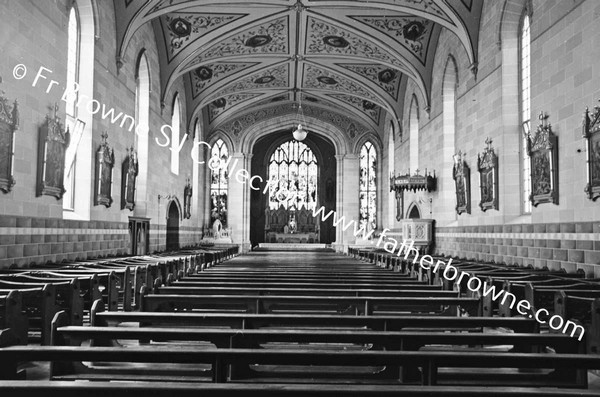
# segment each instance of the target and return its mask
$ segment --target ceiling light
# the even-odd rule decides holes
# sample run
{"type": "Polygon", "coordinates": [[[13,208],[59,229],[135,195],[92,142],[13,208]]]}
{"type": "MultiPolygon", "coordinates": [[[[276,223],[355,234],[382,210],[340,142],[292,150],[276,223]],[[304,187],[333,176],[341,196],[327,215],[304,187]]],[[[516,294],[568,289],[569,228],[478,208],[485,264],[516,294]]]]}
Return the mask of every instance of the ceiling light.
{"type": "Polygon", "coordinates": [[[304,128],[306,125],[305,117],[302,108],[301,99],[302,101],[302,95],[300,91],[299,96],[299,105],[297,115],[297,120],[298,124],[296,129],[292,133],[295,140],[299,141],[303,141],[306,137],[308,132],[304,128]]]}

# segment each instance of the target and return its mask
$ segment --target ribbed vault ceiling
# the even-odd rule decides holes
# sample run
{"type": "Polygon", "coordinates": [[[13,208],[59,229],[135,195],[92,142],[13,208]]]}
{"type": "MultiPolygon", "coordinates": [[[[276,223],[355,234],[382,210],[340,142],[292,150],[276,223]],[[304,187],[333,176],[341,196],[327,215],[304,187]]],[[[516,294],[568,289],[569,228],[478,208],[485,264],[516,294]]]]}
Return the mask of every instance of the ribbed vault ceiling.
{"type": "Polygon", "coordinates": [[[160,56],[160,89],[162,101],[176,79],[184,78],[190,122],[200,112],[204,113],[205,127],[212,131],[222,129],[236,134],[247,123],[295,111],[295,105],[302,94],[303,108],[314,117],[340,123],[353,138],[369,131],[380,131],[387,111],[398,120],[407,79],[412,79],[430,102],[433,62],[441,29],[446,28],[455,34],[464,47],[475,69],[477,62],[477,46],[482,0],[381,0],[377,1],[275,0],[252,1],[168,0],[116,0],[118,60],[122,57],[132,36],[141,25],[152,23],[160,56]]]}

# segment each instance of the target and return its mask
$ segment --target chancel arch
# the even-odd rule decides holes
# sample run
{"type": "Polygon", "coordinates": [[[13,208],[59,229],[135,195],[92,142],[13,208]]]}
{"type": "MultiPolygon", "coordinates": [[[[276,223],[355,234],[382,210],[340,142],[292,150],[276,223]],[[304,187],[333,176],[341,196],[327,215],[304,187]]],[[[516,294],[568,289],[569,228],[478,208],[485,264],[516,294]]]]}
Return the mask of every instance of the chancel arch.
{"type": "Polygon", "coordinates": [[[253,176],[259,176],[266,182],[271,176],[282,177],[283,183],[266,190],[266,183],[261,183],[261,190],[250,190],[251,203],[250,236],[252,246],[268,240],[274,242],[287,240],[292,241],[304,239],[319,243],[330,243],[335,241],[335,230],[330,219],[325,222],[320,222],[318,217],[313,217],[313,209],[318,209],[322,206],[328,212],[336,208],[337,161],[334,147],[331,141],[317,134],[311,134],[302,142],[295,141],[289,130],[281,130],[265,136],[257,141],[252,152],[251,167],[253,176]],[[296,199],[293,194],[289,195],[283,194],[284,186],[291,186],[292,191],[300,191],[304,197],[296,199]],[[277,205],[277,193],[280,193],[281,204],[277,205]],[[290,227],[295,227],[296,237],[291,232],[290,227]],[[300,171],[298,177],[294,175],[296,167],[300,171]],[[287,230],[290,236],[283,236],[287,230]],[[290,226],[290,219],[295,220],[290,226]]]}

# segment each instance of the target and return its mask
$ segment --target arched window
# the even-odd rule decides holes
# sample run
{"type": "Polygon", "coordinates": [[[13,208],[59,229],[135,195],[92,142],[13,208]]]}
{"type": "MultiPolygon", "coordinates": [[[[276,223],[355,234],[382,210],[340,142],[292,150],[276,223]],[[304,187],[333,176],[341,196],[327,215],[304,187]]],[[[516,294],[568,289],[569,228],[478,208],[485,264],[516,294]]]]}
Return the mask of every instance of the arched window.
{"type": "MultiPolygon", "coordinates": [[[[525,14],[522,19],[520,27],[519,64],[520,63],[520,91],[521,121],[524,131],[530,131],[530,53],[530,19],[529,15],[525,14]]],[[[532,205],[529,199],[531,192],[531,174],[529,157],[526,148],[526,138],[524,134],[521,139],[522,185],[522,209],[523,213],[531,213],[532,205]]]]}
{"type": "MultiPolygon", "coordinates": [[[[388,174],[395,174],[395,129],[393,121],[390,122],[388,137],[388,174]]],[[[388,216],[390,227],[392,226],[395,218],[396,198],[395,199],[396,193],[391,189],[392,187],[390,185],[390,190],[388,202],[388,216]]]]}
{"type": "Polygon", "coordinates": [[[359,188],[360,222],[361,226],[367,224],[366,230],[371,230],[376,229],[377,225],[376,213],[377,209],[377,156],[375,148],[371,142],[367,141],[362,146],[360,152],[360,169],[359,188]]]}
{"type": "MultiPolygon", "coordinates": [[[[79,76],[80,46],[80,39],[81,35],[80,22],[76,5],[74,4],[69,13],[67,48],[67,68],[66,89],[67,93],[66,100],[66,126],[72,134],[74,131],[78,113],[77,111],[79,76]]],[[[76,146],[72,146],[66,153],[65,172],[64,186],[66,191],[63,197],[63,209],[73,211],[75,207],[76,187],[76,180],[75,176],[76,170],[76,146]]]]}
{"type": "Polygon", "coordinates": [[[211,199],[211,222],[219,219],[225,228],[227,225],[227,214],[228,192],[228,176],[227,167],[229,155],[228,149],[225,143],[222,139],[218,139],[213,145],[211,149],[211,158],[220,159],[221,166],[217,168],[215,167],[211,168],[211,185],[210,189],[211,199]]]}
{"type": "Polygon", "coordinates": [[[180,135],[180,123],[181,121],[180,104],[179,96],[176,94],[173,104],[173,108],[171,130],[171,172],[178,176],[179,173],[179,157],[180,135]]]}
{"type": "Polygon", "coordinates": [[[282,206],[287,209],[289,208],[302,209],[316,209],[317,197],[318,163],[314,154],[308,146],[295,140],[290,140],[280,145],[270,157],[269,166],[269,180],[279,181],[279,184],[270,184],[269,193],[269,209],[276,209],[282,206]]]}
{"type": "Polygon", "coordinates": [[[145,53],[142,52],[139,57],[136,78],[136,119],[137,123],[135,133],[135,138],[138,161],[138,173],[136,191],[137,198],[146,201],[148,162],[148,143],[149,121],[150,99],[150,80],[148,63],[145,53]]]}
{"type": "Polygon", "coordinates": [[[412,174],[418,169],[419,165],[419,125],[418,104],[415,96],[413,96],[410,109],[409,128],[409,141],[410,148],[409,157],[410,170],[412,174]]]}
{"type": "MultiPolygon", "coordinates": [[[[452,176],[452,171],[454,166],[455,144],[456,99],[457,73],[456,65],[453,57],[449,56],[446,62],[443,79],[442,98],[442,159],[443,169],[447,171],[448,178],[442,178],[442,184],[441,197],[444,203],[444,207],[448,209],[455,207],[454,202],[454,197],[455,188],[452,176]]],[[[470,197],[468,193],[464,196],[466,201],[470,197]]]]}

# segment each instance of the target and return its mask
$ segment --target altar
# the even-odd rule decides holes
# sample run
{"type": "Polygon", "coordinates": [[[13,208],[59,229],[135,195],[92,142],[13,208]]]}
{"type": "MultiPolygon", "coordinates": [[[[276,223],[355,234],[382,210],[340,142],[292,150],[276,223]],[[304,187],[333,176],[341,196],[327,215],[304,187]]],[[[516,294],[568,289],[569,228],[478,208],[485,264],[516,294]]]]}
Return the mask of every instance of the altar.
{"type": "Polygon", "coordinates": [[[271,240],[275,240],[268,242],[279,243],[315,243],[315,233],[271,233],[271,240]]]}
{"type": "Polygon", "coordinates": [[[297,209],[294,206],[287,209],[282,206],[275,210],[265,209],[265,243],[286,243],[295,244],[320,243],[318,220],[312,215],[312,211],[308,210],[304,207],[297,209]]]}

